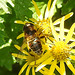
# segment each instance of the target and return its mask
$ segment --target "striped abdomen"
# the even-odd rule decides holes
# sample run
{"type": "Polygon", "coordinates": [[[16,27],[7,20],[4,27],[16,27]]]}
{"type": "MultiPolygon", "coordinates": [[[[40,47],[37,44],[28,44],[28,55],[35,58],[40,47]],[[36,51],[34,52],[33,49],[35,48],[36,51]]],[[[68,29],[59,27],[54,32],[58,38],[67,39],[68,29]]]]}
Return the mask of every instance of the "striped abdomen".
{"type": "Polygon", "coordinates": [[[39,55],[42,53],[42,46],[40,41],[38,37],[35,37],[33,40],[29,41],[29,46],[31,50],[32,50],[39,55]]]}

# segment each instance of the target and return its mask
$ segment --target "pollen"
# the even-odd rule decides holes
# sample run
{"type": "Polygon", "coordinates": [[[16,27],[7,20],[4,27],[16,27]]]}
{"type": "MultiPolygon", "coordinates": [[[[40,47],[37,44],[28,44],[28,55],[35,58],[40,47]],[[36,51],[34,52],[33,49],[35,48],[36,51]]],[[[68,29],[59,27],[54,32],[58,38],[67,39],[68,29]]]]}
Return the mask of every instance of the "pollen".
{"type": "Polygon", "coordinates": [[[53,46],[51,50],[52,56],[53,56],[55,60],[56,58],[59,62],[59,60],[64,60],[68,58],[70,54],[71,49],[70,48],[64,41],[58,41],[60,42],[56,42],[54,46],[53,46]]]}
{"type": "Polygon", "coordinates": [[[50,20],[48,19],[42,19],[44,20],[40,20],[36,23],[41,27],[38,27],[42,29],[44,33],[48,34],[52,34],[51,28],[50,25],[50,20]]]}

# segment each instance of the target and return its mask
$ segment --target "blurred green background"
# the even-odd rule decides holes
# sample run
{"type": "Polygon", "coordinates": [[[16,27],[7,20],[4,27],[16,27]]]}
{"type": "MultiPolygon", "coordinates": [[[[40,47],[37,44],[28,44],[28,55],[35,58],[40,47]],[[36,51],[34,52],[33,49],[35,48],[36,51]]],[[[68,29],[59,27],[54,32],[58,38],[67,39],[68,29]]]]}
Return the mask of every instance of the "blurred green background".
{"type": "MultiPolygon", "coordinates": [[[[28,21],[28,19],[34,17],[36,20],[37,18],[36,13],[33,5],[31,0],[0,0],[0,75],[18,75],[18,73],[24,63],[21,63],[20,60],[18,64],[15,59],[15,58],[11,56],[11,53],[16,52],[14,53],[18,53],[18,51],[14,46],[14,44],[19,44],[17,45],[21,46],[23,39],[24,38],[22,38],[18,40],[16,38],[19,34],[23,32],[23,25],[17,24],[14,23],[15,20],[20,20],[24,21],[24,20],[28,21]]],[[[75,0],[57,0],[55,11],[55,15],[53,17],[53,21],[69,13],[69,12],[73,12],[75,13],[75,0]]],[[[40,11],[44,11],[46,7],[48,0],[35,0],[40,10],[40,11]]],[[[71,26],[75,21],[75,14],[72,17],[66,21],[65,22],[65,28],[70,28],[71,26]]],[[[67,75],[72,75],[71,71],[66,67],[67,71],[67,75]]],[[[56,75],[60,75],[56,72],[58,71],[55,71],[56,75]]],[[[73,61],[73,63],[75,67],[75,63],[73,61]]],[[[23,75],[25,75],[24,72],[23,75]]],[[[38,72],[37,74],[35,75],[38,75],[38,72]]],[[[39,74],[39,75],[43,75],[41,74],[39,74]]]]}

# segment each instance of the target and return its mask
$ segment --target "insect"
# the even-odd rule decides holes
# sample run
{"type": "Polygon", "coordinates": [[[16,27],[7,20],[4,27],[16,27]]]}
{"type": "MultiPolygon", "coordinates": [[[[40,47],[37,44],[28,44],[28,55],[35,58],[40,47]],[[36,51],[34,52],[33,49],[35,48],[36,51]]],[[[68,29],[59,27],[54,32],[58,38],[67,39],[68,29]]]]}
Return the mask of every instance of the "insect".
{"type": "MultiPolygon", "coordinates": [[[[32,51],[33,51],[37,54],[39,55],[42,54],[42,47],[41,43],[40,38],[43,38],[43,36],[41,37],[37,36],[37,30],[35,29],[33,24],[31,23],[26,23],[23,28],[24,34],[24,41],[25,39],[24,43],[28,43],[27,44],[29,48],[29,52],[32,51]]],[[[22,44],[22,46],[23,46],[23,45],[22,44]]],[[[22,47],[21,48],[22,50],[22,47]]]]}

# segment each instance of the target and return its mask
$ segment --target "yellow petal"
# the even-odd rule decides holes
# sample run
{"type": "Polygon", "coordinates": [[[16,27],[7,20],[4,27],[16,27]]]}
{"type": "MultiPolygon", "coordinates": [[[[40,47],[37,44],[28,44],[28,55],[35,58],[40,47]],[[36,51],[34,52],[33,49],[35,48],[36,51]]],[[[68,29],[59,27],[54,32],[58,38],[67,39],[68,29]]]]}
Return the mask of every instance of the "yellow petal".
{"type": "Polygon", "coordinates": [[[30,55],[26,56],[27,60],[29,64],[34,60],[34,57],[32,56],[28,56],[30,55]]]}
{"type": "Polygon", "coordinates": [[[33,18],[29,18],[29,20],[31,20],[33,22],[37,22],[37,20],[33,18]]]}
{"type": "Polygon", "coordinates": [[[75,46],[75,42],[73,42],[68,46],[70,47],[74,47],[75,46]]]}
{"type": "MultiPolygon", "coordinates": [[[[55,27],[56,32],[57,31],[60,31],[60,28],[59,27],[55,27]]],[[[65,29],[64,27],[64,32],[68,32],[69,30],[70,29],[65,29]]]]}
{"type": "Polygon", "coordinates": [[[29,75],[29,73],[31,66],[28,66],[27,70],[26,71],[26,75],[29,75]]]}
{"type": "MultiPolygon", "coordinates": [[[[57,31],[60,31],[60,28],[59,27],[55,27],[56,32],[57,31]]],[[[67,32],[68,34],[69,30],[69,29],[64,28],[64,32],[67,32]]],[[[75,35],[75,32],[72,33],[75,35]]]]}
{"type": "Polygon", "coordinates": [[[51,29],[56,41],[59,41],[59,39],[54,27],[52,23],[52,20],[50,20],[51,29]]]}
{"type": "Polygon", "coordinates": [[[21,52],[25,54],[30,55],[27,51],[23,50],[21,50],[21,47],[17,45],[14,45],[15,47],[16,48],[21,51],[21,52]]]}
{"type": "Polygon", "coordinates": [[[14,53],[12,53],[13,56],[19,58],[23,59],[27,59],[26,56],[14,53]]]}
{"type": "MultiPolygon", "coordinates": [[[[38,71],[44,75],[50,75],[52,74],[47,73],[49,72],[45,70],[44,71],[42,70],[40,70],[38,71]]],[[[52,75],[55,75],[57,74],[53,73],[52,75]]]]}
{"type": "Polygon", "coordinates": [[[36,68],[35,72],[37,72],[43,67],[47,65],[45,64],[43,65],[41,65],[36,68]]]}
{"type": "Polygon", "coordinates": [[[56,75],[54,72],[53,75],[56,75]]]}
{"type": "Polygon", "coordinates": [[[75,53],[75,49],[72,49],[71,52],[74,53],[75,53]]]}
{"type": "Polygon", "coordinates": [[[44,71],[42,70],[40,70],[38,71],[44,75],[45,74],[46,75],[44,71]]]}
{"type": "Polygon", "coordinates": [[[69,41],[72,37],[75,26],[75,22],[71,27],[67,35],[65,42],[68,43],[69,41]]]}
{"type": "Polygon", "coordinates": [[[49,0],[47,6],[47,10],[49,11],[51,3],[51,0],[49,0]]]}
{"type": "Polygon", "coordinates": [[[56,68],[57,60],[54,60],[50,67],[49,73],[47,74],[53,75],[55,68],[56,68]]]}
{"type": "Polygon", "coordinates": [[[42,51],[44,52],[46,50],[50,50],[49,44],[44,44],[46,45],[42,44],[42,51]]]}
{"type": "Polygon", "coordinates": [[[24,65],[19,72],[19,74],[17,75],[21,75],[22,73],[26,68],[28,64],[29,63],[25,63],[24,65]]]}
{"type": "Polygon", "coordinates": [[[44,67],[42,69],[46,71],[48,71],[48,68],[44,67]]]}
{"type": "MultiPolygon", "coordinates": [[[[37,60],[36,59],[36,64],[38,64],[42,62],[48,58],[50,54],[49,50],[48,52],[45,53],[42,57],[37,60]]],[[[35,61],[34,61],[29,64],[31,65],[35,65],[35,61]]]]}
{"type": "Polygon", "coordinates": [[[49,11],[51,3],[51,0],[49,0],[47,6],[45,14],[45,19],[47,19],[49,15],[49,11]]]}
{"type": "Polygon", "coordinates": [[[37,14],[39,18],[40,20],[41,18],[41,13],[35,1],[33,0],[32,1],[33,3],[37,14]]]}
{"type": "MultiPolygon", "coordinates": [[[[73,12],[70,13],[64,16],[65,17],[64,20],[66,20],[72,16],[73,14],[73,12]]],[[[61,18],[57,19],[57,20],[53,22],[53,25],[55,25],[59,24],[62,18],[61,18]]]]}
{"type": "Polygon", "coordinates": [[[60,24],[60,40],[63,41],[64,35],[64,18],[63,16],[60,24]]]}
{"type": "MultiPolygon", "coordinates": [[[[47,44],[50,44],[51,46],[52,41],[51,43],[50,39],[47,38],[46,40],[47,44]]],[[[52,40],[54,41],[53,38],[52,40]]]]}
{"type": "Polygon", "coordinates": [[[43,64],[39,65],[36,69],[36,72],[40,70],[42,68],[48,64],[50,64],[50,63],[53,59],[53,57],[49,57],[48,59],[41,63],[43,64]]]}
{"type": "Polygon", "coordinates": [[[49,12],[49,19],[51,19],[54,14],[54,10],[55,6],[57,0],[54,0],[52,4],[51,8],[49,12]]]}
{"type": "Polygon", "coordinates": [[[33,51],[28,52],[30,53],[30,54],[35,56],[35,60],[37,57],[40,57],[40,54],[39,56],[33,51]]]}
{"type": "Polygon", "coordinates": [[[75,41],[75,38],[71,38],[70,41],[75,41]]]}
{"type": "Polygon", "coordinates": [[[69,60],[66,60],[66,63],[69,69],[75,74],[75,70],[73,66],[69,60]]]}
{"type": "Polygon", "coordinates": [[[26,38],[25,40],[24,38],[23,43],[20,49],[20,50],[24,50],[25,47],[26,49],[27,45],[26,38]]]}
{"type": "Polygon", "coordinates": [[[71,55],[69,57],[73,60],[75,60],[75,56],[71,55]]]}
{"type": "Polygon", "coordinates": [[[49,37],[49,40],[51,42],[51,41],[54,41],[55,42],[56,40],[53,37],[49,37]],[[51,40],[51,41],[50,40],[51,40]]]}
{"type": "Polygon", "coordinates": [[[32,67],[32,75],[35,75],[34,67],[32,67]]]}
{"type": "Polygon", "coordinates": [[[56,65],[56,69],[60,74],[61,72],[60,68],[56,65]]]}
{"type": "MultiPolygon", "coordinates": [[[[71,38],[70,41],[75,41],[75,39],[73,38],[71,38]]],[[[64,35],[64,39],[65,38],[68,36],[64,35]]]]}
{"type": "Polygon", "coordinates": [[[20,46],[16,45],[14,45],[16,49],[17,48],[19,50],[20,50],[20,46]]]}
{"type": "Polygon", "coordinates": [[[66,75],[65,66],[64,61],[62,59],[60,62],[60,67],[61,75],[66,75]]]}
{"type": "Polygon", "coordinates": [[[23,37],[24,37],[24,33],[21,33],[18,37],[17,35],[17,39],[19,39],[23,37]]]}
{"type": "Polygon", "coordinates": [[[20,20],[17,20],[13,23],[24,24],[28,22],[26,21],[24,21],[24,22],[20,20]]]}

